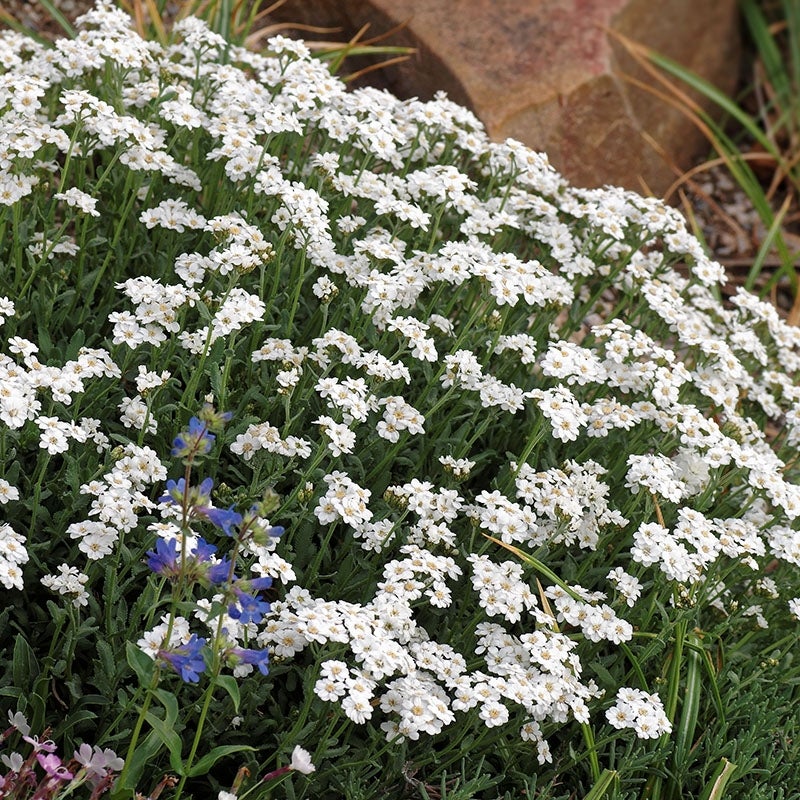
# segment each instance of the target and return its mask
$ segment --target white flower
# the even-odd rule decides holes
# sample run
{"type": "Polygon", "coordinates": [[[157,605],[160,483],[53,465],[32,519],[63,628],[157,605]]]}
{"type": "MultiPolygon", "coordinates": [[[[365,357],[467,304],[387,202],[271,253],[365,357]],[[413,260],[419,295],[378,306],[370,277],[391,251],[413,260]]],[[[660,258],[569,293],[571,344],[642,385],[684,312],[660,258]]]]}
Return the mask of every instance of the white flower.
{"type": "Polygon", "coordinates": [[[60,594],[71,598],[73,606],[77,608],[88,604],[88,594],[84,587],[88,580],[88,576],[80,572],[76,567],[62,564],[58,567],[59,575],[46,575],[41,579],[41,583],[48,588],[60,594]]]}
{"type": "Polygon", "coordinates": [[[100,211],[96,211],[97,199],[86,193],[74,187],[63,192],[54,194],[54,198],[64,200],[68,205],[76,208],[94,217],[101,217],[100,211]]]}
{"type": "Polygon", "coordinates": [[[311,754],[300,746],[295,746],[293,751],[290,765],[291,769],[305,774],[309,774],[315,771],[316,768],[311,761],[311,754]]]}
{"type": "Polygon", "coordinates": [[[5,504],[11,500],[19,500],[19,492],[17,488],[13,486],[7,481],[3,479],[0,479],[0,503],[5,504]]]}
{"type": "Polygon", "coordinates": [[[621,567],[617,567],[608,573],[607,578],[615,587],[625,599],[629,607],[633,607],[641,594],[642,586],[640,582],[633,576],[629,574],[621,567]]]}
{"type": "Polygon", "coordinates": [[[606,718],[613,727],[620,729],[634,729],[639,738],[657,739],[663,734],[671,732],[672,726],[666,715],[661,699],[657,694],[649,694],[640,690],[626,688],[622,688],[618,691],[615,705],[606,711],[606,718]]]}

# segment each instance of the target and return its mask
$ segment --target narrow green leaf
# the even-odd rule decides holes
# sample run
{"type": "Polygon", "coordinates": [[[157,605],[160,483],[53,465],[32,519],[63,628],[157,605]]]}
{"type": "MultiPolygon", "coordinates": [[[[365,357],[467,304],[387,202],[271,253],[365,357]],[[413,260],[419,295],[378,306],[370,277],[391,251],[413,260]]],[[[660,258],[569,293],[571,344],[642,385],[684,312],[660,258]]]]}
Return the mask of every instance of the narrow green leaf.
{"type": "Polygon", "coordinates": [[[57,6],[50,0],[40,0],[40,1],[54,21],[58,24],[69,37],[74,39],[76,35],[75,29],[61,12],[57,6]]]}
{"type": "Polygon", "coordinates": [[[228,694],[233,702],[235,712],[238,713],[240,704],[240,694],[237,680],[231,675],[219,675],[216,680],[217,685],[221,686],[228,694]]]}
{"type": "Polygon", "coordinates": [[[515,546],[507,544],[501,540],[484,533],[483,535],[488,539],[513,553],[526,563],[530,565],[538,572],[565,591],[569,596],[578,601],[583,602],[582,598],[569,587],[570,586],[539,560],[515,546]]]}
{"type": "Polygon", "coordinates": [[[709,680],[709,684],[717,716],[722,724],[726,723],[725,707],[722,701],[719,688],[717,681],[717,674],[710,653],[704,649],[703,660],[705,669],[709,680]]]}
{"type": "Polygon", "coordinates": [[[175,695],[168,691],[163,689],[156,689],[153,693],[156,698],[161,702],[165,710],[165,723],[170,726],[174,726],[178,719],[179,715],[179,708],[177,699],[175,695]]]}
{"type": "Polygon", "coordinates": [[[780,103],[784,107],[792,103],[792,94],[791,83],[787,74],[785,61],[776,42],[769,29],[769,25],[761,9],[761,5],[753,0],[741,0],[740,5],[745,20],[748,33],[752,37],[765,68],[770,85],[777,95],[780,103]]]}
{"type": "Polygon", "coordinates": [[[112,795],[112,800],[119,798],[131,798],[134,790],[140,782],[143,773],[149,761],[154,757],[161,747],[160,740],[153,730],[150,734],[138,743],[134,752],[130,759],[123,785],[118,779],[112,795]]]}
{"type": "Polygon", "coordinates": [[[152,659],[132,642],[126,642],[126,659],[129,665],[134,671],[139,679],[140,685],[146,686],[151,682],[154,667],[154,663],[152,659]]]}
{"type": "Polygon", "coordinates": [[[675,731],[675,743],[673,753],[674,772],[677,774],[676,781],[680,780],[679,776],[685,773],[696,728],[702,684],[701,674],[703,667],[703,658],[696,648],[702,646],[702,642],[696,634],[688,633],[686,643],[686,653],[687,673],[680,718],[675,731]]]}
{"type": "Polygon", "coordinates": [[[13,650],[12,673],[13,681],[17,687],[31,687],[40,673],[40,669],[37,661],[34,652],[22,634],[17,634],[13,650]]]}
{"type": "Polygon", "coordinates": [[[151,712],[147,712],[145,718],[155,734],[158,738],[168,750],[171,769],[180,775],[183,775],[183,766],[181,754],[182,746],[181,738],[175,730],[165,721],[156,716],[151,712]]]}
{"type": "Polygon", "coordinates": [[[744,285],[747,290],[752,291],[756,281],[763,267],[763,265],[769,253],[772,249],[776,239],[780,234],[783,220],[790,206],[791,195],[789,195],[778,213],[774,218],[760,246],[757,254],[749,271],[744,285]]]}
{"type": "Polygon", "coordinates": [[[617,783],[618,777],[618,773],[613,770],[605,769],[589,793],[585,795],[583,800],[600,800],[605,796],[609,789],[617,783]]]}
{"type": "Polygon", "coordinates": [[[245,745],[223,745],[214,748],[197,762],[188,772],[188,777],[195,777],[201,775],[205,775],[217,761],[227,755],[239,752],[254,752],[256,748],[245,745]]]}
{"type": "Polygon", "coordinates": [[[710,83],[683,66],[649,49],[647,53],[649,60],[661,69],[677,78],[702,95],[713,102],[727,114],[737,121],[768,153],[775,157],[778,164],[783,162],[782,155],[775,145],[764,133],[757,121],[745,112],[726,94],[710,83]]]}
{"type": "Polygon", "coordinates": [[[721,800],[725,792],[725,788],[738,766],[730,762],[723,757],[711,779],[704,789],[698,800],[721,800]]]}

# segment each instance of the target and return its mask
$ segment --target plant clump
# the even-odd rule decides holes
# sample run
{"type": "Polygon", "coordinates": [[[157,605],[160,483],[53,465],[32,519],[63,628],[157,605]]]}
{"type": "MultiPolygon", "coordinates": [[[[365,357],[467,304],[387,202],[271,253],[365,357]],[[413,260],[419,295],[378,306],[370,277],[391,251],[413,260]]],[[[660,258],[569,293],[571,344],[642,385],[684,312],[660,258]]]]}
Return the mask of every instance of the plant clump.
{"type": "MultiPolygon", "coordinates": [[[[785,325],[773,307],[742,290],[723,303],[724,271],[705,252],[673,208],[618,188],[573,188],[538,154],[513,141],[491,142],[473,115],[445,98],[403,101],[376,89],[349,90],[299,42],[274,36],[261,54],[233,45],[195,17],[181,20],[166,45],[140,39],[125,14],[102,2],[81,19],[79,37],[44,46],[12,31],[0,33],[0,578],[4,590],[2,657],[12,665],[0,681],[19,735],[45,731],[69,753],[106,752],[118,775],[101,783],[115,798],[170,772],[158,791],[201,798],[267,792],[264,781],[294,773],[291,796],[356,798],[367,784],[399,798],[409,786],[528,792],[558,784],[581,795],[613,776],[623,792],[699,796],[721,758],[735,759],[736,707],[725,693],[746,672],[788,669],[800,614],[800,491],[795,451],[800,438],[800,330],[785,325]]],[[[8,786],[33,757],[3,755],[8,786]]],[[[749,753],[767,745],[752,739],[736,777],[747,778],[749,753]]],[[[768,697],[761,706],[765,719],[779,704],[768,697]]]]}

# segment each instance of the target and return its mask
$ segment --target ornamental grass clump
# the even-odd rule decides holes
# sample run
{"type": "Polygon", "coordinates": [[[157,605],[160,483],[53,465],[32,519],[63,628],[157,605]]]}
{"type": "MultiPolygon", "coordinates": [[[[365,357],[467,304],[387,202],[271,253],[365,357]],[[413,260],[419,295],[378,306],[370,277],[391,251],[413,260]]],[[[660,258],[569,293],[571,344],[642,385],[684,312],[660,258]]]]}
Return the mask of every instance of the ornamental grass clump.
{"type": "Polygon", "coordinates": [[[403,101],[376,89],[349,90],[299,42],[275,36],[259,54],[231,44],[195,17],[179,21],[167,45],[139,39],[125,14],[104,2],[80,20],[78,37],[43,46],[17,33],[0,33],[0,576],[3,596],[0,687],[11,721],[1,780],[21,796],[234,797],[287,798],[520,797],[718,798],[730,780],[741,798],[796,784],[795,646],[800,608],[800,485],[795,451],[800,440],[800,330],[785,325],[773,307],[742,291],[725,296],[721,266],[709,259],[675,210],[624,190],[572,188],[540,155],[513,141],[491,143],[475,117],[445,98],[403,101]],[[79,761],[65,766],[44,755],[35,785],[31,739],[40,735],[79,761]],[[96,753],[105,754],[102,780],[73,785],[65,779],[96,753]]]}

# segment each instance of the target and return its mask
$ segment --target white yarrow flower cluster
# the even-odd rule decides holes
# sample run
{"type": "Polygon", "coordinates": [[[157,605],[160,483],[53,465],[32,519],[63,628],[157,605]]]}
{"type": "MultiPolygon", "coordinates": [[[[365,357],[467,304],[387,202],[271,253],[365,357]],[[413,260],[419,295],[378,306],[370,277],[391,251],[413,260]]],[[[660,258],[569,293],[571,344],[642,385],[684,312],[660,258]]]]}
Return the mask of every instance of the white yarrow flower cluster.
{"type": "Polygon", "coordinates": [[[658,739],[661,735],[671,732],[672,726],[667,717],[661,700],[657,694],[649,694],[640,690],[627,688],[623,688],[618,691],[615,704],[606,711],[606,718],[611,725],[618,729],[633,729],[640,738],[658,739]]]}
{"type": "Polygon", "coordinates": [[[45,575],[41,580],[42,584],[53,591],[70,599],[74,607],[78,608],[87,605],[89,596],[85,588],[88,579],[87,575],[79,571],[76,567],[61,563],[58,568],[58,574],[45,575]]]}

